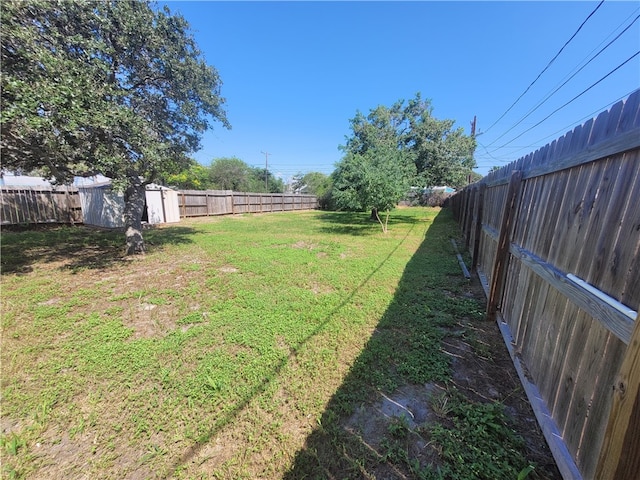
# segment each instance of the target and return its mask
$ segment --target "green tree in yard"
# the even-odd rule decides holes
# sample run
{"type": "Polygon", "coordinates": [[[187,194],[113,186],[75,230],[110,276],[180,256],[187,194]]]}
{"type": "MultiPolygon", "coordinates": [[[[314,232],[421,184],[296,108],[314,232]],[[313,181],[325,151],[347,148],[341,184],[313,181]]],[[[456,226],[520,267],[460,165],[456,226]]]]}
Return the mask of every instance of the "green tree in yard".
{"type": "Polygon", "coordinates": [[[193,160],[192,164],[186,169],[178,173],[167,175],[164,180],[167,185],[175,188],[189,190],[207,190],[213,188],[210,178],[210,169],[193,160]]]}
{"type": "Polygon", "coordinates": [[[330,187],[331,183],[330,177],[320,172],[310,172],[305,174],[301,173],[296,174],[293,178],[292,185],[293,191],[311,195],[315,195],[319,197],[323,196],[330,187]]]}
{"type": "Polygon", "coordinates": [[[59,182],[69,181],[75,175],[92,175],[100,173],[113,179],[115,187],[124,190],[127,254],[144,252],[141,230],[145,185],[166,176],[179,173],[190,165],[189,153],[198,149],[201,135],[215,120],[229,128],[220,93],[221,81],[215,69],[206,64],[189,31],[188,23],[180,15],[172,15],[168,9],[153,10],[147,2],[129,0],[93,2],[89,1],[7,0],[2,5],[1,17],[3,32],[1,51],[2,72],[1,151],[4,169],[42,169],[59,182]]]}
{"type": "Polygon", "coordinates": [[[214,159],[210,167],[209,172],[211,182],[214,188],[224,190],[232,190],[242,192],[251,191],[252,173],[251,168],[246,163],[239,159],[235,158],[220,158],[214,159]]]}
{"type": "Polygon", "coordinates": [[[359,111],[350,122],[352,134],[341,148],[346,154],[332,175],[333,185],[331,192],[332,201],[340,209],[371,209],[371,217],[380,221],[379,211],[388,210],[397,204],[408,192],[410,186],[424,186],[447,185],[456,187],[464,185],[475,164],[473,157],[475,138],[464,135],[462,129],[453,130],[453,120],[438,120],[432,116],[432,109],[429,101],[423,101],[419,93],[408,102],[398,101],[390,107],[378,106],[366,116],[359,111]]]}
{"type": "Polygon", "coordinates": [[[333,184],[332,197],[337,207],[346,210],[366,210],[371,209],[373,217],[381,224],[383,232],[387,232],[389,212],[406,194],[415,176],[415,166],[408,154],[392,146],[389,145],[370,149],[362,153],[348,153],[338,165],[333,174],[333,184]],[[386,211],[386,219],[382,221],[379,215],[380,211],[386,211]]]}
{"type": "Polygon", "coordinates": [[[342,148],[345,153],[364,153],[371,149],[383,147],[395,148],[411,157],[416,169],[416,176],[413,182],[415,186],[424,186],[447,185],[454,187],[465,185],[467,177],[475,166],[473,155],[475,148],[475,139],[464,134],[463,129],[454,129],[454,120],[438,120],[432,115],[433,111],[430,100],[423,100],[418,92],[415,97],[407,102],[400,100],[390,107],[378,106],[366,116],[359,111],[350,123],[352,133],[342,148]]]}

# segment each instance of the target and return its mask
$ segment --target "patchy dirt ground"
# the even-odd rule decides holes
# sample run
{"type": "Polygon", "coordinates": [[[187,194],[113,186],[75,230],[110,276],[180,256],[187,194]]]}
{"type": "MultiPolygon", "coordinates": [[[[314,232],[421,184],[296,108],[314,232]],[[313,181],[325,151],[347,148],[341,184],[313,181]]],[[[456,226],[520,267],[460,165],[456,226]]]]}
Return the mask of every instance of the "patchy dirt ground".
{"type": "MultiPolygon", "coordinates": [[[[68,283],[57,297],[44,301],[41,305],[52,306],[71,300],[72,292],[80,291],[89,284],[106,289],[102,301],[84,303],[80,294],[75,312],[112,311],[122,315],[125,326],[133,330],[132,339],[159,339],[178,327],[176,320],[201,311],[197,303],[186,303],[179,308],[171,302],[142,301],[130,294],[137,289],[157,290],[177,288],[184,283],[185,270],[177,267],[174,259],[166,257],[159,259],[152,270],[140,259],[122,259],[120,248],[103,247],[69,251],[62,249],[54,251],[33,250],[31,261],[39,268],[46,268],[53,276],[59,271],[77,271],[76,284],[68,283]],[[111,283],[126,271],[126,281],[111,283]],[[106,276],[101,266],[108,266],[106,276]],[[35,261],[46,259],[44,264],[35,261]]],[[[517,432],[526,442],[529,458],[537,464],[536,470],[528,478],[533,480],[561,478],[524,393],[497,326],[491,322],[461,320],[444,340],[443,349],[452,361],[452,383],[461,394],[473,401],[499,401],[504,404],[517,432]],[[472,340],[458,333],[463,330],[472,332],[472,340]]],[[[426,463],[437,463],[439,453],[418,427],[439,420],[440,413],[433,400],[446,391],[445,385],[431,383],[424,385],[403,385],[389,395],[380,394],[368,400],[351,416],[343,420],[342,427],[347,431],[357,433],[373,450],[382,451],[381,443],[389,431],[389,425],[403,418],[412,433],[407,437],[412,458],[421,458],[426,463]]],[[[80,472],[100,451],[96,444],[101,440],[86,433],[77,433],[73,439],[64,431],[44,432],[43,439],[35,445],[34,458],[55,459],[32,478],[87,478],[80,472]]],[[[239,442],[235,436],[245,421],[250,429],[251,418],[266,414],[256,405],[248,405],[247,412],[234,420],[239,429],[220,435],[202,450],[190,450],[182,456],[195,466],[186,473],[200,473],[234,454],[239,442]]],[[[163,478],[162,472],[150,469],[139,460],[158,453],[154,451],[136,451],[123,443],[114,454],[112,469],[122,474],[120,478],[163,478]]],[[[292,415],[284,398],[282,417],[290,419],[282,430],[292,446],[301,447],[316,425],[316,419],[292,415]]],[[[210,266],[225,275],[234,275],[239,270],[231,264],[213,265],[210,259],[200,256],[197,249],[192,249],[182,263],[194,267],[188,272],[191,282],[203,275],[204,266],[210,266]]],[[[388,463],[380,463],[374,478],[383,479],[409,478],[388,463]]],[[[288,463],[291,458],[271,454],[271,450],[267,449],[259,455],[271,457],[259,459],[264,464],[288,463]]],[[[464,296],[484,300],[484,295],[478,281],[474,278],[464,296]]],[[[4,434],[21,430],[21,426],[3,417],[1,426],[4,434]]],[[[300,240],[289,247],[297,249],[313,249],[315,244],[300,240]]],[[[315,294],[331,291],[325,285],[319,283],[309,286],[315,294]]],[[[166,441],[151,438],[149,445],[162,445],[166,441]]],[[[274,478],[265,472],[253,478],[274,478]]],[[[190,328],[192,323],[179,324],[182,330],[190,328]]],[[[30,271],[30,264],[25,262],[24,274],[30,271]]],[[[295,353],[291,354],[291,362],[295,363],[295,353]]]]}
{"type": "MultiPolygon", "coordinates": [[[[528,457],[537,467],[527,478],[557,480],[562,478],[522,387],[497,325],[489,321],[471,322],[459,323],[460,329],[472,329],[474,346],[462,339],[454,329],[444,342],[444,350],[452,359],[452,383],[460,394],[475,402],[499,401],[505,406],[506,413],[513,422],[513,428],[525,441],[528,457]],[[478,356],[478,350],[486,352],[485,356],[478,356]]],[[[390,395],[380,393],[378,397],[366,403],[343,422],[343,429],[362,438],[365,443],[378,452],[385,449],[381,442],[388,434],[391,424],[400,421],[409,428],[410,433],[407,437],[408,451],[411,457],[420,459],[422,463],[438,464],[439,451],[421,433],[421,426],[439,421],[446,406],[433,401],[441,397],[446,403],[447,386],[430,383],[423,385],[403,385],[390,395]]],[[[384,462],[374,473],[376,478],[394,479],[407,477],[384,462]]],[[[476,277],[470,283],[465,296],[485,301],[484,293],[476,277]]]]}

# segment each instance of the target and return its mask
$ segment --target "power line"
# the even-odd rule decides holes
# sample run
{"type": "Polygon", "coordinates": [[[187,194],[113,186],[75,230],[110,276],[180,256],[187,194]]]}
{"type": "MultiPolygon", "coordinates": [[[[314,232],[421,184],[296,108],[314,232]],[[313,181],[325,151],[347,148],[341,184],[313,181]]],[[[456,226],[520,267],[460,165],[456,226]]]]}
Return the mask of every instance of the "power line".
{"type": "Polygon", "coordinates": [[[600,50],[558,87],[550,93],[524,116],[518,120],[515,124],[501,135],[492,141],[487,147],[490,147],[520,124],[534,112],[545,103],[556,93],[563,87],[581,71],[616,41],[640,18],[639,14],[629,25],[612,40],[600,50]]]}
{"type": "Polygon", "coordinates": [[[515,160],[517,156],[514,154],[521,150],[538,148],[544,144],[544,142],[551,138],[556,139],[558,135],[566,133],[587,120],[595,117],[596,115],[612,106],[623,99],[628,97],[636,91],[636,89],[634,89],[603,106],[602,106],[585,116],[575,122],[560,128],[554,132],[534,141],[530,145],[508,148],[519,148],[515,151],[498,157],[496,157],[491,154],[497,150],[489,152],[485,146],[479,143],[480,146],[485,149],[486,155],[497,161],[504,163],[510,162],[515,160]],[[501,160],[501,157],[508,157],[508,160],[501,160]]]}
{"type": "Polygon", "coordinates": [[[548,69],[558,57],[565,48],[576,36],[589,19],[590,19],[601,6],[604,2],[604,0],[601,0],[594,10],[588,15],[575,32],[565,43],[560,49],[554,57],[550,60],[546,66],[531,83],[525,90],[511,105],[484,133],[486,133],[489,131],[510,111],[530,89],[538,80],[548,69]]]}
{"type": "Polygon", "coordinates": [[[522,136],[526,133],[535,128],[551,117],[553,115],[559,111],[567,106],[578,98],[597,85],[623,66],[629,62],[634,58],[640,54],[640,51],[638,51],[630,57],[597,81],[592,84],[580,93],[564,104],[552,112],[540,121],[531,127],[521,133],[503,145],[497,148],[502,148],[511,143],[522,136]]]}

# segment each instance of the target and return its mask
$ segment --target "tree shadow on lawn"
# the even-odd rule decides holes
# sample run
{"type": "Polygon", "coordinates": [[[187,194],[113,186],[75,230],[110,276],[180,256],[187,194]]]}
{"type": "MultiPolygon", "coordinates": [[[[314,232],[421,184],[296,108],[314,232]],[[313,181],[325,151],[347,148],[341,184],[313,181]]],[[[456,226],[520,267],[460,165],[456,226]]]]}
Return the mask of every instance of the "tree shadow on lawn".
{"type": "MultiPolygon", "coordinates": [[[[0,263],[3,274],[12,273],[22,274],[30,272],[33,264],[40,262],[51,263],[65,262],[61,268],[75,271],[81,269],[101,269],[126,261],[123,229],[108,229],[78,225],[74,226],[62,225],[34,225],[27,227],[3,228],[0,249],[0,263]]],[[[176,226],[164,226],[160,228],[152,227],[143,232],[148,253],[165,245],[192,243],[191,236],[198,231],[190,227],[176,226]]]]}
{"type": "MultiPolygon", "coordinates": [[[[335,234],[360,236],[381,233],[381,227],[379,221],[370,219],[370,212],[343,212],[323,212],[318,218],[325,224],[321,229],[324,233],[335,234]]],[[[420,220],[412,216],[404,216],[396,211],[390,213],[388,225],[391,230],[394,225],[407,224],[418,224],[420,220]]],[[[385,213],[383,213],[380,219],[384,222],[385,213]]]]}

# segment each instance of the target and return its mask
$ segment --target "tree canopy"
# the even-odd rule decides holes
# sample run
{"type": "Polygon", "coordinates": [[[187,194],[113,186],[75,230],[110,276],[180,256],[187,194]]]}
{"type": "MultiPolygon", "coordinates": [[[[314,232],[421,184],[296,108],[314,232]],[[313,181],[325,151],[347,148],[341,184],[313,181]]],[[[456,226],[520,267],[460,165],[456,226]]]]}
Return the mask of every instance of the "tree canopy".
{"type": "Polygon", "coordinates": [[[351,134],[341,148],[345,153],[333,174],[332,199],[339,208],[357,210],[372,209],[372,217],[380,219],[376,212],[392,208],[407,194],[410,186],[423,187],[441,185],[459,187],[465,184],[467,177],[475,166],[473,155],[475,148],[475,138],[465,135],[462,128],[454,129],[454,120],[438,120],[433,115],[430,101],[422,99],[419,93],[407,102],[400,100],[390,107],[378,106],[366,115],[358,111],[350,122],[351,134]]]}
{"type": "Polygon", "coordinates": [[[46,0],[7,0],[2,7],[3,40],[1,49],[2,77],[1,150],[4,169],[44,170],[58,182],[67,182],[75,175],[102,174],[113,179],[114,185],[125,191],[125,217],[128,253],[144,252],[141,229],[145,185],[158,180],[162,176],[178,173],[190,165],[189,153],[198,149],[201,135],[215,120],[230,129],[220,91],[222,83],[216,70],[207,64],[189,31],[189,25],[181,15],[172,15],[167,6],[161,10],[152,9],[147,2],[132,0],[88,2],[53,2],[46,0]]]}
{"type": "Polygon", "coordinates": [[[251,190],[252,176],[251,168],[244,162],[237,158],[219,158],[214,159],[209,169],[209,174],[210,182],[215,189],[226,190],[242,191],[246,192],[251,190]]]}
{"type": "Polygon", "coordinates": [[[455,120],[439,120],[433,116],[433,109],[429,100],[423,100],[418,92],[415,97],[407,102],[400,100],[390,107],[379,106],[371,110],[367,116],[358,111],[355,117],[350,120],[351,136],[346,139],[346,144],[340,148],[346,153],[364,153],[369,150],[384,147],[394,148],[407,154],[412,160],[416,168],[415,186],[425,186],[446,185],[454,187],[464,186],[467,177],[475,166],[473,155],[475,148],[475,138],[465,135],[462,128],[454,129],[455,120]]]}
{"type": "Polygon", "coordinates": [[[333,175],[333,199],[337,207],[348,210],[372,210],[372,216],[381,223],[384,233],[387,229],[387,222],[381,222],[378,212],[387,210],[387,221],[389,210],[393,208],[407,193],[415,176],[415,167],[407,153],[391,146],[385,145],[375,148],[369,149],[362,153],[348,153],[338,165],[333,175]]]}
{"type": "Polygon", "coordinates": [[[179,173],[166,176],[165,179],[168,184],[176,188],[202,190],[231,190],[239,192],[274,193],[284,193],[285,186],[283,180],[277,177],[270,171],[257,167],[252,167],[236,157],[221,157],[213,159],[209,166],[204,166],[194,161],[179,173]]]}

